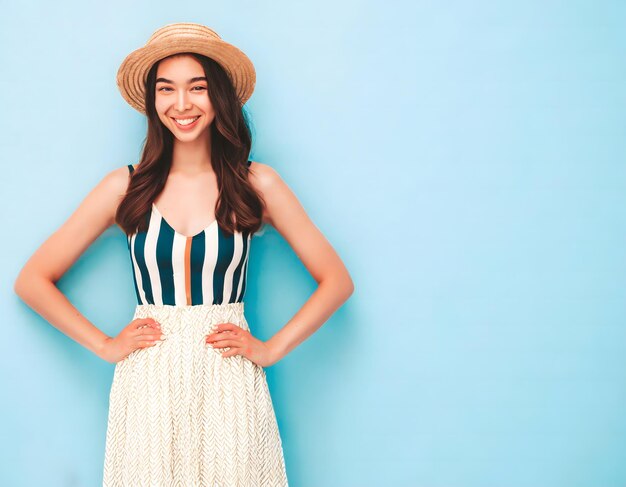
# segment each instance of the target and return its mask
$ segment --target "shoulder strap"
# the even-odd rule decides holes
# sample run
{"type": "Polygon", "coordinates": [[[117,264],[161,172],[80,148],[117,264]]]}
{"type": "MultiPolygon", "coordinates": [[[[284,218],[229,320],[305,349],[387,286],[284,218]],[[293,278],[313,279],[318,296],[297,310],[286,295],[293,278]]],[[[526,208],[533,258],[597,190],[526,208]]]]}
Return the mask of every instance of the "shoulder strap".
{"type": "Polygon", "coordinates": [[[132,164],[128,164],[129,173],[132,174],[134,170],[134,168],[132,164]]]}

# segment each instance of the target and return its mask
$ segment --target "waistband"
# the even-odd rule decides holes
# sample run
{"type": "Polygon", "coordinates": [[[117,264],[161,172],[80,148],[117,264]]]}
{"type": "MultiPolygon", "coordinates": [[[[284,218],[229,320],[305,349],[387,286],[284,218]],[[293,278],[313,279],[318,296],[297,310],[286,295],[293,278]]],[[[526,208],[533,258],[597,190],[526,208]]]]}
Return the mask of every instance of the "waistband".
{"type": "Polygon", "coordinates": [[[207,334],[214,332],[217,324],[230,322],[248,331],[249,327],[244,315],[244,302],[232,302],[234,303],[189,305],[137,304],[135,310],[133,319],[142,318],[152,318],[161,325],[161,330],[165,337],[180,334],[198,335],[207,334]]]}
{"type": "Polygon", "coordinates": [[[185,305],[154,304],[137,304],[135,309],[158,310],[196,312],[209,309],[244,309],[244,302],[238,302],[215,304],[207,304],[185,305]]]}

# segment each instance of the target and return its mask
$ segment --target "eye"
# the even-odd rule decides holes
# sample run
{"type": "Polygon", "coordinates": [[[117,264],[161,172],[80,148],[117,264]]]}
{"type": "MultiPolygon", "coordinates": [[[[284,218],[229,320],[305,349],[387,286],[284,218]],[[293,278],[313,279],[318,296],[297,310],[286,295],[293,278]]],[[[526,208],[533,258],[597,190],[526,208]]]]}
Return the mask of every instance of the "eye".
{"type": "MultiPolygon", "coordinates": [[[[168,87],[162,87],[157,90],[157,91],[170,90],[172,89],[168,87]]],[[[205,90],[208,88],[201,86],[197,86],[191,89],[194,90],[197,88],[199,88],[201,90],[205,90]]]]}

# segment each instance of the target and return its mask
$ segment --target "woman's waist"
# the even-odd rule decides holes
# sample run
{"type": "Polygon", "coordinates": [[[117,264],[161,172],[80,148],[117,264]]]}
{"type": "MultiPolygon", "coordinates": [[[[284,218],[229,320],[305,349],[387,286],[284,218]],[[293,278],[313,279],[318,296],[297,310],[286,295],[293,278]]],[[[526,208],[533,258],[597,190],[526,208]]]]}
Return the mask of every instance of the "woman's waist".
{"type": "Polygon", "coordinates": [[[222,323],[232,323],[246,330],[250,329],[244,314],[244,302],[229,302],[231,303],[213,304],[181,305],[159,304],[136,304],[133,319],[146,318],[152,318],[161,325],[161,330],[164,335],[186,331],[194,334],[199,333],[212,333],[216,325],[222,323]]]}

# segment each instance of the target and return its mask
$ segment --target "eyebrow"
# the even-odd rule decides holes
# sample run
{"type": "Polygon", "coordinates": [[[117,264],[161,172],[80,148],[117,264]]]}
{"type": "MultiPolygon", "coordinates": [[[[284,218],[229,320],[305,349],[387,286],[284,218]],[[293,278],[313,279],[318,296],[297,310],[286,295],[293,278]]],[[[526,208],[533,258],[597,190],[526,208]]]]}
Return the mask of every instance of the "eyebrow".
{"type": "MultiPolygon", "coordinates": [[[[194,77],[188,80],[188,84],[190,84],[199,81],[207,81],[207,78],[203,76],[199,76],[201,77],[194,77]]],[[[161,78],[157,78],[156,83],[161,82],[173,84],[175,83],[171,80],[165,78],[159,77],[161,78]]]]}

